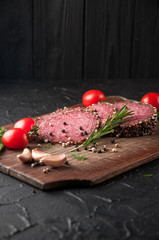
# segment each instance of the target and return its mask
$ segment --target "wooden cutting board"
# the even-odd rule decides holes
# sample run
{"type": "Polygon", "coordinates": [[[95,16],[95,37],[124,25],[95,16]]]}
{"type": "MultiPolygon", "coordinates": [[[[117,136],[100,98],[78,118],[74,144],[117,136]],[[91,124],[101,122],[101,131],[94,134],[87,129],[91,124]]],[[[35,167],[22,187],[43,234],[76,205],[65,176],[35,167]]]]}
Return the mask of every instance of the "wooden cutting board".
{"type": "MultiPolygon", "coordinates": [[[[43,173],[43,169],[47,166],[42,166],[33,168],[28,164],[22,164],[17,160],[16,155],[22,152],[21,150],[12,150],[5,148],[0,154],[0,171],[32,185],[40,189],[45,190],[54,188],[67,186],[92,185],[99,183],[118,175],[129,170],[151,161],[159,157],[159,126],[155,135],[131,138],[113,138],[107,137],[100,143],[98,147],[99,149],[105,144],[108,150],[104,153],[93,153],[89,151],[83,150],[78,153],[88,157],[85,161],[80,161],[71,156],[70,152],[73,146],[63,147],[59,144],[52,145],[52,147],[48,149],[46,147],[47,143],[43,143],[40,150],[53,154],[65,153],[68,159],[69,165],[65,165],[59,168],[50,169],[49,173],[43,173]],[[115,139],[115,143],[119,143],[119,148],[117,148],[117,152],[113,152],[111,151],[114,146],[115,145],[111,143],[111,139],[115,139]]],[[[127,100],[127,99],[117,96],[110,96],[105,99],[109,102],[127,100]]],[[[36,148],[38,143],[34,143],[28,144],[32,148],[36,148]]],[[[7,129],[12,127],[13,123],[4,127],[8,128],[7,129]]]]}

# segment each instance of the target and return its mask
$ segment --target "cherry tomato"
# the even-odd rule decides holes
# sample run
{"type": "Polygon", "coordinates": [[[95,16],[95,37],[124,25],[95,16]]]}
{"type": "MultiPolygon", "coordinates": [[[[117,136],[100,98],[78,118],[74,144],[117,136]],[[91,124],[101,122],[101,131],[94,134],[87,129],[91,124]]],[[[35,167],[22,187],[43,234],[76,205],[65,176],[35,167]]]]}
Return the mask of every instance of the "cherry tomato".
{"type": "Polygon", "coordinates": [[[2,140],[5,146],[12,149],[20,149],[26,147],[28,143],[28,138],[27,133],[23,130],[19,128],[14,128],[7,130],[4,134],[2,138],[2,140]]]}
{"type": "Polygon", "coordinates": [[[158,109],[156,110],[159,111],[159,93],[153,92],[149,92],[151,93],[148,93],[142,97],[141,102],[150,104],[158,109]]]}
{"type": "Polygon", "coordinates": [[[86,107],[90,105],[94,104],[100,101],[105,101],[105,97],[104,93],[98,90],[90,90],[86,92],[85,92],[82,98],[83,103],[85,106],[86,107]]]}
{"type": "Polygon", "coordinates": [[[21,128],[22,129],[27,133],[31,130],[34,125],[34,123],[35,123],[33,119],[29,118],[24,118],[22,119],[21,119],[15,123],[14,128],[21,128]]]}

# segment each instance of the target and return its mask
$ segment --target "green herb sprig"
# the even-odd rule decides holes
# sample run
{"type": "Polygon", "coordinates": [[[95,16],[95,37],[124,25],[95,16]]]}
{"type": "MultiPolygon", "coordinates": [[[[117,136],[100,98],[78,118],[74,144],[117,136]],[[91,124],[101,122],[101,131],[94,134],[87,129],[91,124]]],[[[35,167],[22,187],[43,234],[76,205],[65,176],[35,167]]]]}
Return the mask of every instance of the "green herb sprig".
{"type": "Polygon", "coordinates": [[[154,175],[152,174],[144,174],[144,177],[152,177],[154,175]]]}
{"type": "Polygon", "coordinates": [[[6,131],[6,129],[2,127],[0,127],[0,152],[4,147],[4,143],[3,145],[2,138],[3,136],[6,131]]]}
{"type": "Polygon", "coordinates": [[[28,132],[28,138],[30,142],[35,139],[37,138],[38,134],[39,127],[34,125],[32,129],[28,132]]]}
{"type": "Polygon", "coordinates": [[[49,143],[44,147],[48,149],[51,148],[52,144],[50,143],[49,143]]]}
{"type": "Polygon", "coordinates": [[[71,154],[72,156],[81,161],[85,160],[86,158],[87,160],[87,157],[82,155],[79,155],[75,152],[71,154]]]}
{"type": "Polygon", "coordinates": [[[131,117],[129,116],[133,115],[133,112],[135,111],[129,111],[129,110],[125,104],[111,119],[111,116],[109,115],[104,124],[99,130],[96,130],[92,131],[88,138],[87,138],[85,142],[84,141],[81,145],[71,150],[74,151],[81,148],[81,147],[85,147],[92,144],[96,143],[102,140],[102,137],[106,135],[114,132],[114,128],[118,126],[121,123],[130,120],[131,117]]]}

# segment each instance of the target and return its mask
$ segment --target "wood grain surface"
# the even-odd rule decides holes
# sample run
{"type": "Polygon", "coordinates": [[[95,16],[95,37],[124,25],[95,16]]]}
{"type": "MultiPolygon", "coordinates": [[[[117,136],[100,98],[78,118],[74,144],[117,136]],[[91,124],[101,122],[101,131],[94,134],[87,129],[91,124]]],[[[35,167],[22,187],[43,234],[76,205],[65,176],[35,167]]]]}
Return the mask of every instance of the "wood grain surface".
{"type": "Polygon", "coordinates": [[[122,78],[130,76],[132,50],[133,30],[135,5],[135,1],[111,0],[86,0],[86,18],[85,22],[86,26],[85,37],[85,78],[93,78],[98,76],[100,78],[109,78],[122,77],[122,78]]]}
{"type": "Polygon", "coordinates": [[[158,70],[159,53],[159,49],[155,46],[159,41],[159,27],[158,29],[159,21],[158,15],[159,11],[159,2],[156,0],[148,1],[150,0],[142,0],[140,1],[135,1],[135,5],[133,29],[132,48],[132,54],[131,77],[134,78],[157,78],[159,73],[158,70]]]}
{"type": "Polygon", "coordinates": [[[157,26],[159,25],[158,14],[159,4],[157,0],[151,0],[153,1],[145,0],[138,1],[112,0],[86,0],[85,41],[85,78],[92,78],[96,77],[103,78],[157,78],[158,74],[159,49],[156,47],[159,40],[159,31],[157,26]]]}
{"type": "Polygon", "coordinates": [[[1,34],[0,43],[0,79],[17,79],[21,78],[25,79],[29,78],[40,79],[79,79],[94,78],[158,78],[159,74],[158,61],[159,63],[159,50],[158,46],[159,38],[159,19],[158,15],[159,11],[159,4],[158,0],[129,0],[48,0],[0,0],[0,30],[1,34]]]}
{"type": "Polygon", "coordinates": [[[15,1],[9,0],[2,0],[0,3],[0,31],[1,35],[0,40],[0,79],[17,79],[21,78],[26,79],[33,77],[33,52],[32,43],[33,39],[32,30],[32,0],[13,0],[15,1]]]}
{"type": "Polygon", "coordinates": [[[84,0],[45,0],[47,1],[39,0],[33,0],[34,8],[33,20],[34,22],[34,52],[35,56],[34,60],[35,68],[35,78],[52,78],[61,79],[65,78],[69,79],[76,78],[82,78],[82,71],[83,49],[83,4],[84,0]]]}
{"type": "MultiPolygon", "coordinates": [[[[47,143],[43,143],[40,149],[42,151],[53,154],[65,153],[66,154],[69,165],[64,165],[58,168],[50,168],[50,171],[47,173],[43,173],[43,169],[47,166],[43,166],[32,168],[30,163],[26,164],[23,164],[17,161],[16,155],[23,151],[19,150],[12,150],[5,148],[0,154],[0,170],[5,173],[16,178],[32,185],[40,189],[45,190],[60,187],[68,186],[89,185],[93,185],[104,181],[141,165],[149,162],[159,157],[159,127],[154,135],[148,136],[139,137],[131,138],[113,138],[119,145],[116,152],[112,152],[112,148],[114,148],[114,143],[111,143],[111,137],[105,137],[98,147],[100,149],[103,145],[107,145],[107,151],[104,153],[93,153],[83,149],[78,153],[88,157],[85,161],[80,161],[71,156],[71,151],[74,146],[63,147],[59,144],[52,145],[48,150],[46,147],[47,143]]],[[[111,102],[115,101],[126,100],[127,99],[117,96],[111,96],[107,97],[107,101],[111,102]]],[[[32,149],[37,147],[37,141],[29,144],[32,149]]],[[[8,128],[12,127],[12,123],[11,125],[4,126],[8,128]]]]}

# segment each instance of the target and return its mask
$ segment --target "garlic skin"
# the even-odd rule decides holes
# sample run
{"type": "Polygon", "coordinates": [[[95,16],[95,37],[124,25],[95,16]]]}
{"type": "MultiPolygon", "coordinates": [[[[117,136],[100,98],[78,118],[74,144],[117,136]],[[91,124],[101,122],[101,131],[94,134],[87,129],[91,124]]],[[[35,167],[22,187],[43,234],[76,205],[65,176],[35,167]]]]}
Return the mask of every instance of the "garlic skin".
{"type": "Polygon", "coordinates": [[[29,162],[32,158],[33,159],[38,162],[42,162],[51,167],[59,167],[63,165],[67,160],[66,155],[64,154],[53,155],[43,152],[36,148],[32,150],[32,153],[29,148],[25,148],[22,153],[17,155],[18,160],[22,162],[23,163],[29,162]]]}
{"type": "Polygon", "coordinates": [[[23,163],[29,162],[31,160],[32,156],[31,152],[29,148],[24,148],[23,152],[22,153],[17,155],[17,159],[23,163]]]}
{"type": "Polygon", "coordinates": [[[65,154],[60,154],[58,155],[54,155],[44,156],[44,157],[40,159],[40,161],[45,163],[47,165],[51,167],[59,167],[65,163],[67,159],[65,154]]]}
{"type": "Polygon", "coordinates": [[[40,159],[46,156],[50,156],[50,154],[43,152],[36,148],[32,150],[32,158],[36,161],[42,160],[40,159]]]}

